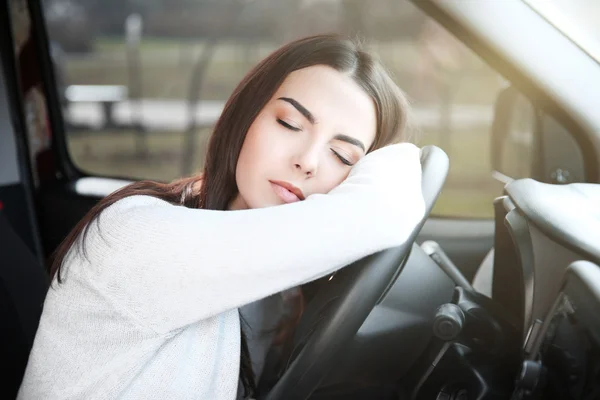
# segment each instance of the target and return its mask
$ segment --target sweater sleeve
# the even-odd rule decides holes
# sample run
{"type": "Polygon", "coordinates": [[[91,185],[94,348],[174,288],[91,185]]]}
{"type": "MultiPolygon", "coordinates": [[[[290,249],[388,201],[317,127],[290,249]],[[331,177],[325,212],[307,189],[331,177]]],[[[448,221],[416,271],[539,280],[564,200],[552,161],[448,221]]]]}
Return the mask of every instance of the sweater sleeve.
{"type": "Polygon", "coordinates": [[[157,332],[167,332],[321,277],[374,252],[402,244],[424,215],[424,205],[421,189],[421,171],[418,148],[409,144],[397,144],[380,149],[366,156],[354,167],[346,180],[328,194],[309,196],[305,201],[267,208],[235,211],[220,211],[193,209],[173,205],[152,197],[135,196],[121,200],[102,212],[95,233],[85,244],[93,247],[91,264],[101,265],[97,278],[122,305],[157,332]]]}

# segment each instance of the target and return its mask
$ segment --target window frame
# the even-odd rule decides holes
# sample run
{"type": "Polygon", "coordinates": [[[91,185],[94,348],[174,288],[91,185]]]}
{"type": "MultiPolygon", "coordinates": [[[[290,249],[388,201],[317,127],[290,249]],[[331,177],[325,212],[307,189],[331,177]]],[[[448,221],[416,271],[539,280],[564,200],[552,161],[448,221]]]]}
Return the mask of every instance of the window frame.
{"type": "Polygon", "coordinates": [[[521,0],[524,2],[537,13],[544,18],[557,29],[559,30],[577,46],[600,64],[600,44],[583,31],[573,20],[566,18],[559,8],[553,2],[529,0],[521,0]]]}
{"type": "MultiPolygon", "coordinates": [[[[597,182],[599,169],[596,153],[592,152],[593,144],[578,121],[574,121],[568,113],[561,108],[561,104],[547,94],[546,89],[537,82],[532,82],[531,76],[504,53],[496,48],[474,28],[461,22],[461,10],[457,5],[441,0],[428,0],[422,1],[410,0],[413,4],[442,26],[466,46],[490,68],[508,80],[531,99],[536,99],[539,106],[560,121],[571,133],[581,148],[588,179],[597,182]]],[[[45,93],[48,103],[49,122],[53,133],[53,144],[60,173],[65,180],[71,182],[81,178],[91,176],[118,180],[131,181],[131,177],[121,176],[101,176],[83,170],[74,164],[68,150],[65,125],[56,85],[53,64],[50,58],[48,36],[42,8],[38,1],[29,0],[32,16],[32,22],[35,26],[34,31],[40,50],[45,93]]],[[[457,215],[438,215],[432,214],[432,218],[452,220],[487,220],[492,219],[457,215]]],[[[528,9],[540,18],[542,18],[523,2],[521,11],[528,9]]],[[[549,27],[556,29],[545,20],[549,27]]],[[[489,18],[489,9],[485,18],[489,18]]],[[[487,8],[480,3],[479,7],[487,8]]],[[[490,173],[490,180],[494,179],[490,173]]]]}
{"type": "Polygon", "coordinates": [[[501,75],[532,101],[533,105],[554,118],[569,132],[578,144],[584,157],[586,182],[600,182],[600,116],[593,105],[600,104],[600,91],[585,93],[589,96],[580,96],[579,86],[563,85],[555,82],[567,82],[571,70],[551,68],[552,64],[547,62],[554,50],[539,47],[540,38],[548,36],[556,39],[556,44],[580,62],[580,74],[588,74],[600,83],[600,67],[581,49],[572,42],[560,31],[525,3],[520,1],[506,2],[460,2],[450,2],[443,0],[408,0],[431,16],[467,46],[494,70],[501,75]],[[517,41],[506,37],[506,25],[501,22],[517,14],[521,17],[520,23],[528,22],[528,37],[517,41]],[[534,56],[530,53],[531,46],[543,50],[534,56]],[[507,47],[519,47],[518,51],[508,51],[507,47]],[[525,53],[527,57],[517,57],[525,53]]]}

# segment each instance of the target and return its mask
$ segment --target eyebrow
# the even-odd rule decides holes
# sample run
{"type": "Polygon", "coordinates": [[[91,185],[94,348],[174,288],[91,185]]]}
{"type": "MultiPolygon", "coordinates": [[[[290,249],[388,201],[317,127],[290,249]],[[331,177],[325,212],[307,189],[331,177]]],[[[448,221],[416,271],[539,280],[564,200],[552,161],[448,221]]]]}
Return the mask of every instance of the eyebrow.
{"type": "Polygon", "coordinates": [[[343,141],[361,148],[365,153],[366,149],[363,143],[359,140],[344,134],[337,134],[334,138],[334,140],[338,140],[343,141]]]}
{"type": "MultiPolygon", "coordinates": [[[[315,120],[314,115],[301,104],[293,98],[281,97],[277,100],[281,100],[290,104],[296,108],[311,124],[315,124],[315,120]]],[[[363,143],[359,140],[347,135],[343,134],[337,134],[334,138],[334,140],[340,140],[358,147],[364,152],[366,152],[366,149],[363,143]]]]}
{"type": "Polygon", "coordinates": [[[277,100],[281,100],[286,102],[290,104],[300,112],[311,124],[315,124],[315,119],[313,114],[309,111],[301,104],[299,102],[292,98],[285,97],[281,97],[277,100]]]}

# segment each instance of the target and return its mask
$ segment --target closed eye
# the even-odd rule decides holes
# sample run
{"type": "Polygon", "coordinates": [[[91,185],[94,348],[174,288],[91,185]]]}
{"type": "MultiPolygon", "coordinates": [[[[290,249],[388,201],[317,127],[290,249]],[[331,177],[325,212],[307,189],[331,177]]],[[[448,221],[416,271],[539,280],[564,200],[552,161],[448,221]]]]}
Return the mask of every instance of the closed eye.
{"type": "Polygon", "coordinates": [[[297,132],[302,130],[300,128],[293,126],[278,118],[276,119],[278,123],[286,128],[297,132]]]}
{"type": "Polygon", "coordinates": [[[353,166],[354,164],[343,156],[333,149],[331,149],[332,153],[344,164],[348,166],[353,166]]]}

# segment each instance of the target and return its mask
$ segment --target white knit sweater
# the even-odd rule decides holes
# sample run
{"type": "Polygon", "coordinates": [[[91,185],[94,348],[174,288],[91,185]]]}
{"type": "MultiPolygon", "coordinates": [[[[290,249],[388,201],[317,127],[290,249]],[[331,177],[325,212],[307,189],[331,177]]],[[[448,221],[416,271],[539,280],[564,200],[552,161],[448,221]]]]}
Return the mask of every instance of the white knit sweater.
{"type": "Polygon", "coordinates": [[[418,147],[401,143],[378,150],[361,159],[343,183],[326,195],[312,195],[302,202],[267,208],[238,211],[214,211],[183,208],[148,196],[135,196],[124,199],[107,208],[90,227],[83,254],[72,247],[63,264],[63,284],[54,282],[47,295],[41,320],[18,399],[184,399],[231,400],[236,397],[240,362],[240,332],[239,307],[278,292],[319,278],[371,253],[403,243],[424,214],[418,147]]]}

